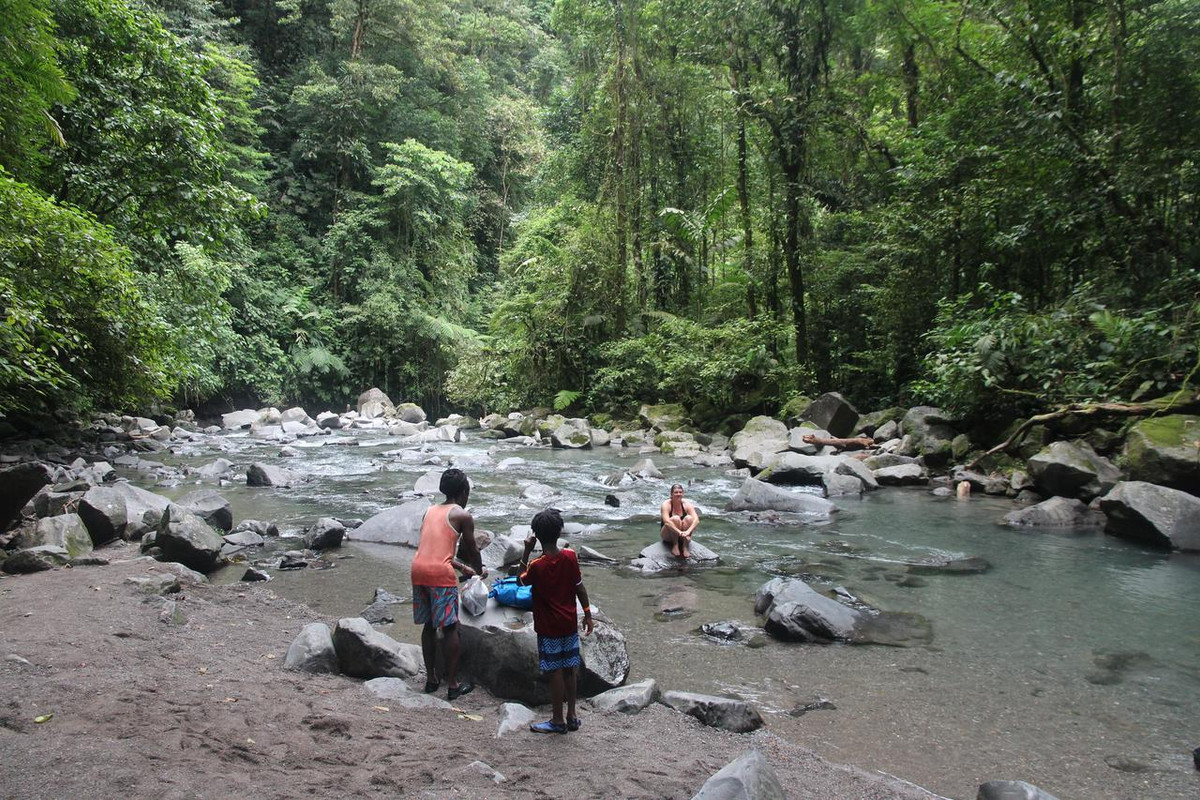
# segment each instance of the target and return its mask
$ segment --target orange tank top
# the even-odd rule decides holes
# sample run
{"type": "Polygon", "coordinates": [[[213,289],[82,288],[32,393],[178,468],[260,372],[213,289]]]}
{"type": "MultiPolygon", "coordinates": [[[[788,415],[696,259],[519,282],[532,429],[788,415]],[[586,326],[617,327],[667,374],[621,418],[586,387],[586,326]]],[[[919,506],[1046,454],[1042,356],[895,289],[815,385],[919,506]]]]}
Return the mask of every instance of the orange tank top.
{"type": "Polygon", "coordinates": [[[422,522],[419,544],[412,565],[411,573],[413,585],[437,587],[454,587],[458,586],[457,573],[450,562],[455,557],[460,533],[448,522],[448,513],[457,507],[456,503],[433,506],[427,510],[422,522]]]}

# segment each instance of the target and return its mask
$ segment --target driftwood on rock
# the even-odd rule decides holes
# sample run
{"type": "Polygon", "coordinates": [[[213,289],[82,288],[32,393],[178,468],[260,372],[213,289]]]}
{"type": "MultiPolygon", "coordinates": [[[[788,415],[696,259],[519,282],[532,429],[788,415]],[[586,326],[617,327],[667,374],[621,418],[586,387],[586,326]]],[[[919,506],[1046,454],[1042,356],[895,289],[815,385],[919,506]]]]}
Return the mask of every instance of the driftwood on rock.
{"type": "Polygon", "coordinates": [[[1032,416],[1018,427],[1005,441],[990,449],[966,465],[966,469],[974,469],[983,458],[1009,449],[1019,444],[1028,432],[1036,425],[1051,423],[1072,417],[1117,417],[1140,416],[1163,413],[1186,413],[1200,406],[1200,392],[1186,394],[1182,391],[1175,394],[1144,403],[1098,403],[1072,404],[1047,413],[1032,416]]]}
{"type": "Polygon", "coordinates": [[[854,437],[850,438],[822,437],[811,434],[806,434],[801,438],[805,443],[812,444],[819,447],[830,446],[840,450],[858,450],[872,447],[875,443],[871,437],[854,437]]]}

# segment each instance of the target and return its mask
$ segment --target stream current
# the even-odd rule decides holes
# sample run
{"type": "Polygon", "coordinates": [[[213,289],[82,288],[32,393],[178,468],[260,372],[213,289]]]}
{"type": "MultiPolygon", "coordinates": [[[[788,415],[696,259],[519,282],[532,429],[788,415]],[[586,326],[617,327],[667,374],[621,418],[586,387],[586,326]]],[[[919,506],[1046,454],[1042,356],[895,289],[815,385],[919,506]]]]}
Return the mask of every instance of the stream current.
{"type": "MultiPolygon", "coordinates": [[[[1200,556],[1159,552],[1090,531],[1017,531],[996,524],[1012,504],[996,497],[936,498],[923,489],[889,489],[837,501],[838,514],[818,524],[786,513],[773,523],[722,510],[742,480],[662,454],[649,455],[666,477],[611,489],[599,477],[630,468],[640,457],[634,449],[554,450],[480,439],[465,431],[464,442],[403,449],[396,439],[366,431],[296,440],[299,457],[280,458],[280,442],[234,432],[149,457],[168,466],[201,466],[223,455],[243,470],[256,461],[287,467],[311,478],[293,489],[250,489],[240,479],[229,485],[158,479],[147,470],[121,470],[131,481],[172,498],[206,486],[215,488],[233,504],[234,518],[270,521],[295,534],[322,516],[365,519],[400,502],[423,473],[455,464],[474,482],[469,508],[482,529],[499,532],[527,523],[542,505],[521,499],[522,490],[536,481],[560,491],[549,503],[586,528],[569,539],[617,559],[617,566],[583,565],[590,597],[626,635],[632,667],[630,682],[655,677],[661,688],[739,696],[757,704],[772,732],[840,762],[892,774],[950,798],[974,798],[979,784],[990,779],[1025,780],[1064,800],[1071,798],[1199,798],[1200,774],[1192,765],[1192,749],[1200,746],[1200,556]],[[920,614],[932,624],[933,640],[904,647],[792,644],[762,638],[754,645],[721,643],[698,633],[699,625],[728,619],[754,625],[753,600],[757,587],[778,574],[802,577],[819,590],[841,585],[879,609],[920,614]],[[624,566],[657,537],[657,508],[674,482],[682,483],[703,517],[695,539],[720,555],[719,565],[649,577],[624,566]],[[935,557],[981,556],[993,566],[983,574],[911,576],[905,565],[935,557]],[[497,462],[513,456],[523,462],[500,470],[497,462]],[[621,500],[617,509],[603,503],[610,492],[621,500]]],[[[378,586],[409,598],[408,548],[350,542],[323,557],[336,569],[273,572],[272,589],[330,619],[361,614],[378,586]]],[[[396,623],[380,629],[400,641],[420,641],[406,604],[395,608],[396,623]]],[[[213,575],[217,582],[237,581],[245,567],[236,565],[213,575]]]]}

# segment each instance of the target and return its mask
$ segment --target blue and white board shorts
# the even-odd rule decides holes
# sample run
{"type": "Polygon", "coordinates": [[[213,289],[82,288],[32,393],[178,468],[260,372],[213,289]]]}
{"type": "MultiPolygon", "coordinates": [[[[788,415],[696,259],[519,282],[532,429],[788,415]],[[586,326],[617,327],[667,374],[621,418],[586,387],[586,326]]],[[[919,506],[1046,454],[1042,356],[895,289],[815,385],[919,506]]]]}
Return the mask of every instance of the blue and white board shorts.
{"type": "Polygon", "coordinates": [[[578,632],[563,636],[555,637],[537,635],[539,662],[539,667],[542,672],[549,672],[560,669],[574,668],[582,666],[578,632]]]}

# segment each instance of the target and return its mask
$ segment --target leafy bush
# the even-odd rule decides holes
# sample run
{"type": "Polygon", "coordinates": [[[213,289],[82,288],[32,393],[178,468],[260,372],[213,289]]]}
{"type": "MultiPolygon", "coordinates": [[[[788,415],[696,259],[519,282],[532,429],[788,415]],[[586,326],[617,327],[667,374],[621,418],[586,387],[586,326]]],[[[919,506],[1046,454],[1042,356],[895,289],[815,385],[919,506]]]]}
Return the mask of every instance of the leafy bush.
{"type": "Polygon", "coordinates": [[[932,348],[924,363],[929,377],[910,386],[915,397],[968,416],[1026,415],[1071,402],[1135,400],[1177,389],[1195,376],[1200,325],[1200,281],[1187,275],[1162,288],[1160,304],[1129,311],[1114,306],[1111,298],[1102,298],[1096,286],[1083,283],[1060,309],[1030,310],[1022,296],[1012,292],[998,293],[988,301],[989,287],[940,306],[936,327],[926,337],[932,348]]]}

